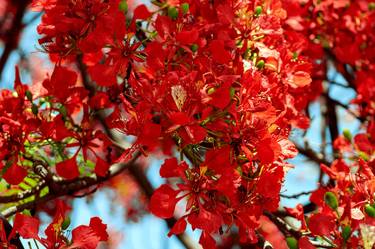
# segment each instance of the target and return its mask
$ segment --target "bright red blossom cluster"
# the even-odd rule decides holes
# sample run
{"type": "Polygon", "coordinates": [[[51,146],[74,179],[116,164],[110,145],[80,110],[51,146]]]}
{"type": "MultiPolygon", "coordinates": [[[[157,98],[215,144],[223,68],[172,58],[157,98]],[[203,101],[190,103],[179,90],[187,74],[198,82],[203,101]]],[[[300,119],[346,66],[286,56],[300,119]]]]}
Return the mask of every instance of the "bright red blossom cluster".
{"type": "MultiPolygon", "coordinates": [[[[334,140],[335,159],[331,165],[321,165],[321,169],[330,179],[327,184],[322,184],[309,198],[318,210],[307,217],[302,205],[286,209],[284,216],[292,216],[302,224],[294,233],[282,230],[283,246],[287,243],[290,248],[315,248],[314,243],[318,237],[339,248],[356,248],[370,243],[364,231],[374,225],[375,111],[375,55],[374,44],[375,2],[364,0],[357,1],[261,0],[212,1],[208,0],[153,1],[151,6],[140,4],[130,14],[126,0],[33,0],[31,9],[44,12],[37,31],[41,36],[39,42],[55,64],[53,72],[41,83],[40,91],[21,83],[17,69],[14,91],[2,90],[0,98],[0,163],[4,178],[9,185],[17,185],[26,181],[40,183],[47,193],[57,193],[55,181],[68,185],[76,181],[87,187],[92,179],[99,181],[112,177],[111,165],[130,161],[135,154],[161,154],[167,157],[160,168],[160,176],[167,179],[151,196],[149,207],[151,213],[165,219],[181,214],[168,235],[184,233],[188,222],[195,229],[203,230],[199,242],[205,248],[215,248],[226,241],[236,226],[240,245],[261,243],[259,233],[265,225],[277,231],[278,222],[271,219],[279,207],[281,187],[286,173],[292,166],[286,160],[297,156],[298,149],[288,138],[292,129],[308,129],[310,121],[306,111],[309,103],[325,92],[323,83],[334,79],[325,79],[332,59],[338,72],[352,80],[348,85],[359,93],[353,102],[359,109],[358,118],[364,122],[364,132],[353,137],[347,132],[334,140]],[[114,142],[114,130],[133,137],[125,149],[114,142]],[[184,208],[175,213],[176,206],[184,208]]],[[[97,243],[109,239],[100,218],[91,218],[90,225],[74,228],[70,241],[63,233],[66,207],[60,202],[53,220],[46,230],[46,239],[38,235],[39,220],[17,212],[11,234],[1,236],[3,242],[14,237],[16,232],[23,237],[37,240],[47,248],[96,248],[97,243]]]]}

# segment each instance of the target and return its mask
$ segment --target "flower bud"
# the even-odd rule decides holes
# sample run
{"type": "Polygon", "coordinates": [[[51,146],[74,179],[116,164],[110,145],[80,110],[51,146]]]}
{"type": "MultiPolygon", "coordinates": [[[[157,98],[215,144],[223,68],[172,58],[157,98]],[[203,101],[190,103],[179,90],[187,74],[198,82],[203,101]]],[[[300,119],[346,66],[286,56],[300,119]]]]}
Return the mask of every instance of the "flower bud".
{"type": "Polygon", "coordinates": [[[126,0],[121,0],[119,4],[119,10],[125,13],[127,13],[128,9],[128,5],[126,0]]]}
{"type": "Polygon", "coordinates": [[[196,52],[198,49],[198,45],[196,44],[192,44],[191,47],[192,52],[196,52]]]}
{"type": "Polygon", "coordinates": [[[63,222],[61,226],[62,230],[65,230],[69,227],[71,222],[70,217],[66,217],[63,222]]]}
{"type": "Polygon", "coordinates": [[[342,230],[342,239],[343,237],[344,241],[347,241],[349,238],[351,234],[351,227],[349,226],[345,226],[342,230]]]}
{"type": "Polygon", "coordinates": [[[265,64],[264,60],[259,60],[256,65],[257,68],[262,69],[264,68],[265,64]]]}
{"type": "Polygon", "coordinates": [[[332,209],[335,210],[338,208],[338,202],[337,198],[335,194],[331,192],[326,192],[324,196],[325,203],[332,209]]]}
{"type": "Polygon", "coordinates": [[[189,3],[183,3],[181,6],[182,12],[184,15],[188,13],[189,9],[189,3]]]}
{"type": "Polygon", "coordinates": [[[298,249],[298,241],[293,237],[287,237],[286,240],[287,244],[290,249],[298,249]]]}
{"type": "Polygon", "coordinates": [[[255,9],[255,16],[259,16],[262,12],[262,7],[261,6],[257,6],[255,9]]]}
{"type": "Polygon", "coordinates": [[[34,104],[33,103],[31,109],[33,114],[36,115],[38,114],[38,106],[34,104]]]}
{"type": "Polygon", "coordinates": [[[349,129],[344,129],[343,131],[343,135],[347,140],[351,141],[352,139],[352,135],[349,129]]]}
{"type": "Polygon", "coordinates": [[[168,10],[168,16],[174,20],[177,19],[178,15],[178,10],[174,7],[169,7],[168,10]]]}
{"type": "Polygon", "coordinates": [[[25,94],[28,100],[31,101],[32,101],[32,93],[28,90],[26,90],[25,94]]]}
{"type": "Polygon", "coordinates": [[[373,218],[375,218],[375,208],[369,204],[366,204],[365,207],[365,211],[367,215],[373,218]]]}

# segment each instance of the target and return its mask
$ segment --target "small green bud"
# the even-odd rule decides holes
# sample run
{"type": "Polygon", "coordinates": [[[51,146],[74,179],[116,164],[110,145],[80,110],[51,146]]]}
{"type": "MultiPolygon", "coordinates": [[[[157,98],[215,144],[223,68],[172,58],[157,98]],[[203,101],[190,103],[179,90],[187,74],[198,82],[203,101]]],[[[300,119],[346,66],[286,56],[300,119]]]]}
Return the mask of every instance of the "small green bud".
{"type": "Polygon", "coordinates": [[[243,55],[243,57],[246,61],[247,60],[250,58],[251,54],[251,49],[249,48],[247,48],[243,55]]]}
{"type": "Polygon", "coordinates": [[[38,106],[34,104],[32,104],[32,108],[31,109],[33,114],[36,115],[38,114],[38,106]]]}
{"type": "Polygon", "coordinates": [[[235,88],[234,87],[230,87],[230,97],[233,98],[235,94],[235,88]]]}
{"type": "Polygon", "coordinates": [[[32,216],[30,210],[26,209],[27,210],[22,211],[23,214],[28,216],[32,216]]]}
{"type": "Polygon", "coordinates": [[[368,9],[371,11],[375,10],[375,2],[372,2],[368,4],[368,9]]]}
{"type": "Polygon", "coordinates": [[[347,140],[351,141],[352,139],[352,135],[349,129],[344,129],[343,131],[343,135],[347,140]]]}
{"type": "Polygon", "coordinates": [[[192,52],[196,52],[198,49],[199,48],[197,44],[192,44],[191,47],[192,52]]]}
{"type": "Polygon", "coordinates": [[[173,20],[177,19],[178,15],[178,10],[174,7],[169,7],[168,10],[168,16],[172,18],[173,20]]]}
{"type": "Polygon", "coordinates": [[[67,111],[65,107],[65,106],[62,105],[59,109],[60,113],[64,116],[62,117],[66,117],[67,115],[67,111]]]}
{"type": "Polygon", "coordinates": [[[369,204],[366,204],[365,207],[365,211],[367,215],[373,218],[375,218],[375,208],[369,204]]]}
{"type": "Polygon", "coordinates": [[[27,89],[25,93],[27,98],[29,101],[32,101],[32,93],[28,90],[27,89]]]}
{"type": "Polygon", "coordinates": [[[184,15],[188,13],[189,9],[189,3],[183,3],[181,6],[182,12],[184,15]]]}
{"type": "Polygon", "coordinates": [[[365,152],[361,151],[359,151],[358,154],[359,157],[365,161],[369,161],[369,157],[365,152]]]}
{"type": "Polygon", "coordinates": [[[290,249],[298,249],[298,241],[293,237],[287,237],[286,240],[287,244],[290,249]]]}
{"type": "Polygon", "coordinates": [[[336,210],[338,207],[338,202],[337,198],[335,194],[331,192],[326,192],[324,196],[325,203],[331,208],[334,210],[336,210]]]}
{"type": "Polygon", "coordinates": [[[63,222],[61,226],[62,230],[65,230],[69,227],[71,222],[70,217],[66,217],[63,222]]]}
{"type": "Polygon", "coordinates": [[[212,87],[208,89],[207,93],[210,95],[214,93],[216,89],[213,87],[212,87]]]}
{"type": "Polygon", "coordinates": [[[119,10],[125,13],[127,13],[128,9],[128,5],[126,0],[122,0],[119,4],[119,10]]]}
{"type": "Polygon", "coordinates": [[[257,68],[262,69],[264,68],[265,64],[264,60],[259,60],[256,65],[257,68]]]}
{"type": "Polygon", "coordinates": [[[257,6],[255,9],[255,16],[259,16],[262,12],[262,7],[261,6],[257,6]]]}
{"type": "Polygon", "coordinates": [[[342,230],[342,239],[343,237],[344,241],[347,241],[349,238],[351,234],[351,227],[349,226],[345,226],[342,230]]]}
{"type": "Polygon", "coordinates": [[[298,58],[298,53],[297,52],[293,52],[293,60],[297,60],[298,58]]]}

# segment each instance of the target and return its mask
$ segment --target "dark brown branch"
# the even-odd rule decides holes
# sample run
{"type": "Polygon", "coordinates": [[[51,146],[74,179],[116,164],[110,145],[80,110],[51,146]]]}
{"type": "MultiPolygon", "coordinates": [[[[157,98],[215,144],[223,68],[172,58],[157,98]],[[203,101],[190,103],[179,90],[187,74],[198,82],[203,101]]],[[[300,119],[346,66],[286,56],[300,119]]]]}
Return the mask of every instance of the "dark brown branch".
{"type": "Polygon", "coordinates": [[[285,236],[291,236],[297,239],[298,240],[302,235],[300,232],[290,228],[282,220],[282,219],[271,213],[267,211],[265,211],[264,214],[266,216],[274,223],[285,236]]]}
{"type": "Polygon", "coordinates": [[[331,50],[327,48],[324,50],[327,56],[327,58],[337,65],[341,66],[344,70],[340,72],[347,82],[350,87],[354,89],[356,89],[354,81],[355,81],[355,79],[354,75],[350,73],[346,65],[342,63],[341,64],[335,55],[331,50]]]}
{"type": "Polygon", "coordinates": [[[347,111],[350,115],[357,119],[361,122],[367,121],[366,120],[366,119],[362,117],[359,116],[351,110],[350,111],[350,107],[344,104],[339,101],[332,98],[327,94],[323,95],[328,99],[330,103],[341,107],[347,111]]]}
{"type": "Polygon", "coordinates": [[[342,88],[353,89],[351,86],[343,84],[342,83],[331,80],[328,80],[329,84],[330,84],[342,87],[342,88]]]}
{"type": "Polygon", "coordinates": [[[7,38],[5,43],[3,52],[0,58],[0,80],[2,77],[2,73],[4,69],[6,63],[11,53],[14,49],[18,47],[19,37],[21,31],[23,27],[22,26],[22,20],[26,10],[28,4],[29,4],[30,0],[19,0],[17,1],[11,1],[13,2],[17,5],[17,9],[13,19],[11,27],[6,35],[7,38]]]}
{"type": "Polygon", "coordinates": [[[38,192],[46,186],[45,182],[43,181],[39,183],[36,186],[31,189],[15,194],[7,196],[0,196],[0,203],[10,203],[19,201],[31,196],[32,196],[38,192]]]}
{"type": "Polygon", "coordinates": [[[313,150],[309,148],[304,148],[300,146],[296,145],[297,149],[298,149],[299,153],[306,157],[310,160],[318,164],[323,164],[330,165],[331,163],[331,162],[326,160],[322,154],[318,153],[313,150]]]}
{"type": "Polygon", "coordinates": [[[121,173],[126,169],[135,164],[135,161],[139,158],[140,154],[138,151],[129,162],[125,163],[121,163],[113,164],[110,168],[107,176],[103,177],[97,177],[96,175],[78,178],[79,179],[67,180],[58,177],[54,177],[53,182],[55,186],[60,186],[51,191],[46,195],[42,197],[36,196],[35,200],[11,207],[3,211],[2,210],[2,215],[7,218],[13,215],[26,209],[30,209],[35,207],[39,204],[67,195],[71,195],[79,191],[81,191],[100,184],[105,182],[117,175],[121,173]]]}
{"type": "MultiPolygon", "coordinates": [[[[327,140],[326,138],[327,132],[326,127],[328,126],[328,122],[326,116],[327,111],[325,98],[320,98],[320,104],[321,122],[321,128],[320,126],[321,131],[320,133],[321,137],[322,145],[326,145],[327,144],[327,140]]],[[[323,172],[321,168],[319,166],[319,177],[318,182],[321,184],[323,181],[323,172]]],[[[323,158],[326,158],[326,146],[321,146],[321,150],[320,151],[323,158]]]]}
{"type": "Polygon", "coordinates": [[[338,136],[339,135],[338,128],[338,122],[336,109],[336,105],[334,101],[330,98],[329,98],[327,94],[326,98],[327,108],[327,113],[326,117],[328,122],[328,128],[329,128],[332,145],[332,149],[334,155],[335,153],[336,155],[335,150],[333,147],[333,143],[338,136]]]}
{"type": "Polygon", "coordinates": [[[280,194],[280,196],[284,198],[291,199],[299,198],[299,197],[304,195],[308,195],[312,193],[312,191],[305,191],[307,192],[302,192],[297,194],[289,195],[280,194]]]}

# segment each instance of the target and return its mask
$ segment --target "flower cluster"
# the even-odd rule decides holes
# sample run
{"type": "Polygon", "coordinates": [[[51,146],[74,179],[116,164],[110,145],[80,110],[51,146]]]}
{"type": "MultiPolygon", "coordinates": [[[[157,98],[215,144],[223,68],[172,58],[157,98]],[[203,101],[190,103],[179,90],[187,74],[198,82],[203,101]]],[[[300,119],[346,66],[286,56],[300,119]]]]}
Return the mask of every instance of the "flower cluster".
{"type": "MultiPolygon", "coordinates": [[[[290,248],[314,248],[312,241],[322,239],[330,246],[354,248],[367,245],[366,229],[374,225],[375,109],[375,31],[375,3],[371,1],[329,0],[322,1],[308,0],[200,0],[152,1],[152,5],[139,4],[131,12],[126,0],[32,0],[31,9],[44,12],[37,30],[41,37],[39,43],[55,65],[53,73],[31,87],[21,83],[17,68],[14,91],[2,90],[0,99],[0,167],[11,191],[21,192],[17,185],[25,181],[45,191],[32,192],[37,199],[49,194],[70,195],[68,190],[56,188],[56,181],[75,190],[104,182],[115,175],[112,165],[126,164],[135,155],[162,155],[166,158],[160,168],[160,176],[167,180],[152,195],[148,208],[151,213],[165,219],[179,216],[168,236],[183,234],[188,223],[195,229],[203,230],[199,242],[205,248],[214,248],[235,232],[241,244],[258,243],[265,226],[292,236],[285,239],[290,248]],[[320,95],[330,95],[322,86],[336,82],[327,76],[333,67],[348,80],[346,87],[351,87],[358,93],[353,102],[359,111],[356,117],[364,123],[364,132],[353,137],[349,132],[332,139],[335,159],[331,165],[321,165],[321,169],[330,179],[327,184],[322,184],[309,198],[317,211],[306,217],[301,204],[294,209],[287,208],[284,215],[293,217],[301,223],[300,229],[293,232],[278,227],[278,219],[272,221],[273,213],[279,212],[280,192],[287,171],[293,167],[286,160],[297,156],[298,149],[289,139],[292,129],[308,129],[310,122],[306,107],[320,95]],[[116,129],[128,147],[119,144],[114,135],[116,129]]],[[[16,213],[13,230],[6,239],[0,234],[2,241],[9,241],[18,232],[22,237],[35,239],[48,248],[95,248],[99,241],[107,240],[106,226],[97,218],[92,218],[89,226],[80,226],[72,231],[71,241],[64,235],[65,209],[60,202],[52,222],[46,230],[46,239],[38,235],[39,219],[16,213]]],[[[112,186],[125,184],[123,180],[115,179],[112,186]]]]}

